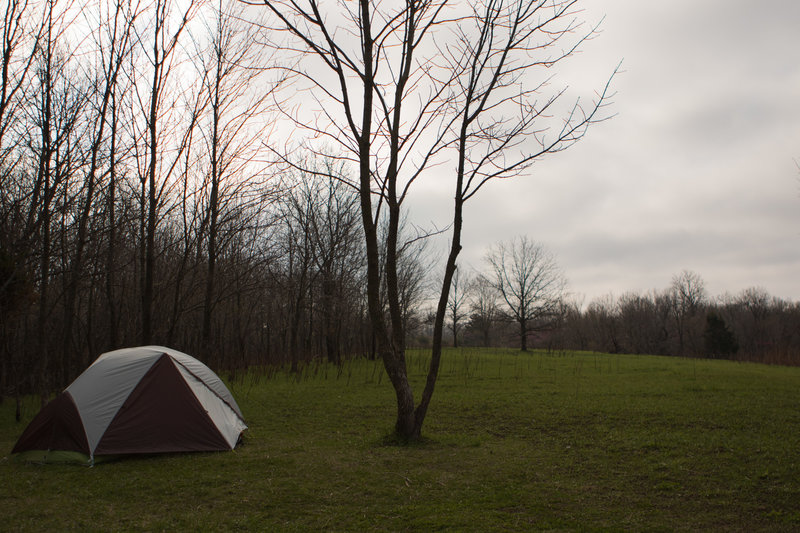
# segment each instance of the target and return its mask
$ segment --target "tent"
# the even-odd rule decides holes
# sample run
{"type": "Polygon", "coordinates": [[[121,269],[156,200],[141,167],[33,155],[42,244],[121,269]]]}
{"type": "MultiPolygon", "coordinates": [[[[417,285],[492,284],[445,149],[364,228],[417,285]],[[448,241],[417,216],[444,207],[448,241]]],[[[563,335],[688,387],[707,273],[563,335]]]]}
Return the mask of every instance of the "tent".
{"type": "Polygon", "coordinates": [[[241,411],[230,392],[218,376],[205,365],[187,354],[161,346],[147,346],[116,350],[103,354],[60,394],[40,411],[24,431],[12,451],[24,460],[50,462],[75,461],[90,465],[100,460],[126,454],[233,450],[246,427],[241,411]]]}

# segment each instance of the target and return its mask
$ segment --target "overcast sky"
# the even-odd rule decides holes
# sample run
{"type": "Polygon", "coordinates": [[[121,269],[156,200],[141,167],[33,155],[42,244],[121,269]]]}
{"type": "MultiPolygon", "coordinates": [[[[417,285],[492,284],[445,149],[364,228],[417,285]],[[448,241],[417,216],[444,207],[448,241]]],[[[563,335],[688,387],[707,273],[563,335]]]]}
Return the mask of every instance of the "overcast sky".
{"type": "MultiPolygon", "coordinates": [[[[800,301],[800,173],[795,162],[800,160],[800,0],[720,0],[652,2],[633,0],[584,0],[586,21],[597,22],[605,15],[601,35],[584,46],[583,52],[561,71],[559,80],[581,90],[600,88],[620,60],[624,71],[615,79],[614,118],[593,128],[579,144],[536,164],[528,176],[492,184],[467,205],[462,264],[482,269],[485,251],[494,242],[525,234],[555,252],[574,292],[590,300],[604,294],[667,288],[673,275],[687,268],[701,275],[712,297],[758,286],[781,298],[800,301]]],[[[412,214],[414,220],[424,222],[426,205],[422,200],[412,214]]]]}

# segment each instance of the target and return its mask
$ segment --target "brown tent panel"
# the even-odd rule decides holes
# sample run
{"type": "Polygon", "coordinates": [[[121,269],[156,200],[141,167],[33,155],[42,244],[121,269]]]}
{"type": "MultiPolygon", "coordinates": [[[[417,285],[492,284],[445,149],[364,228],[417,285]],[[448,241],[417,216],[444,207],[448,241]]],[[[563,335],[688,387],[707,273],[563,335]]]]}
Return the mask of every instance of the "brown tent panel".
{"type": "Polygon", "coordinates": [[[155,453],[222,450],[230,448],[179,372],[171,358],[165,354],[156,361],[131,393],[97,445],[94,455],[110,455],[132,453],[155,453]]]}
{"type": "Polygon", "coordinates": [[[89,447],[79,413],[71,395],[66,391],[61,393],[44,407],[22,434],[11,453],[16,453],[27,450],[60,450],[77,452],[89,455],[89,447]]]}

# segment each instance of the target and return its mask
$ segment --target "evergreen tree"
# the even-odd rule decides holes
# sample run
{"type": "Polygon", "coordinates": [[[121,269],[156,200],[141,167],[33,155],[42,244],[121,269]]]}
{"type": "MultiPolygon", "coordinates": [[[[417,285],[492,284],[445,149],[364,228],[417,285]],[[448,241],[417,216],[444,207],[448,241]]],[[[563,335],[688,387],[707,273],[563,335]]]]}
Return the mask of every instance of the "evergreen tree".
{"type": "Polygon", "coordinates": [[[706,318],[706,325],[704,333],[704,342],[706,355],[713,358],[728,358],[737,352],[739,347],[735,337],[721,317],[716,312],[710,312],[706,318]]]}

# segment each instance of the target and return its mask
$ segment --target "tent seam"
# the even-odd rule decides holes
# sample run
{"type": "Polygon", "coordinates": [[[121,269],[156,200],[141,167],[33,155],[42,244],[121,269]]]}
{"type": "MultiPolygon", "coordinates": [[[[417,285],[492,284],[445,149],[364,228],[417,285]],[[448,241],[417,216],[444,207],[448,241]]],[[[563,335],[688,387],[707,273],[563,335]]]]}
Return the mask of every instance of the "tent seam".
{"type": "Polygon", "coordinates": [[[193,372],[189,368],[176,358],[172,357],[171,356],[171,360],[181,366],[184,370],[201,384],[215,396],[224,404],[234,412],[239,419],[244,423],[244,418],[240,415],[239,410],[235,408],[224,398],[219,394],[213,388],[209,387],[207,383],[193,372]]]}

